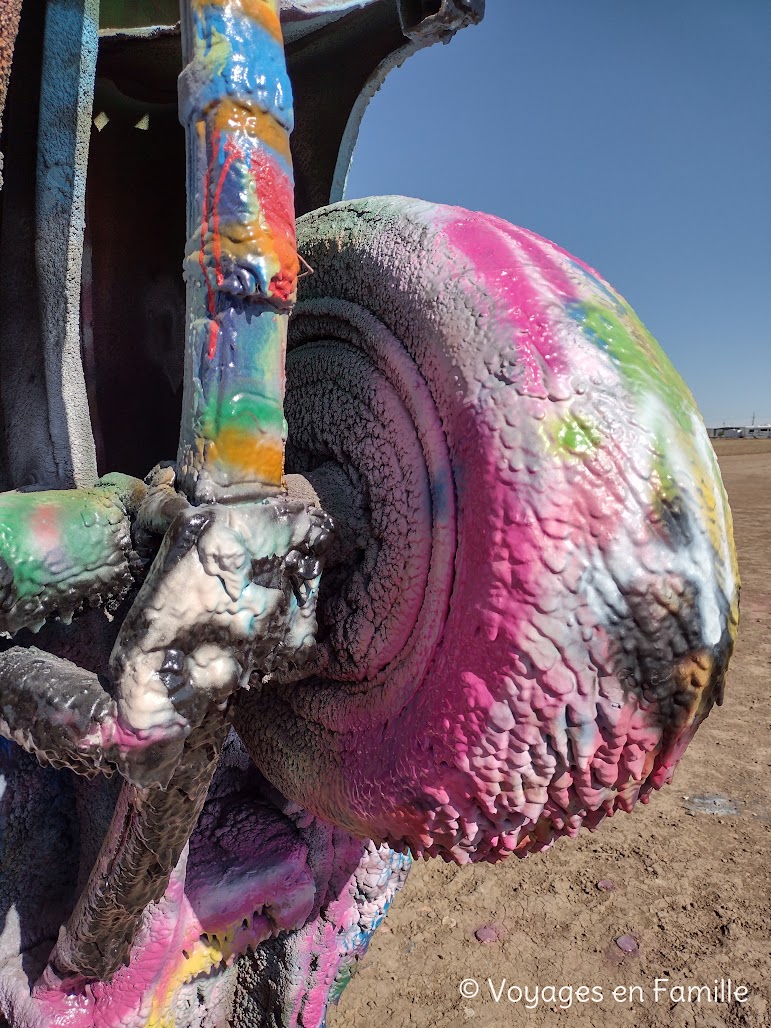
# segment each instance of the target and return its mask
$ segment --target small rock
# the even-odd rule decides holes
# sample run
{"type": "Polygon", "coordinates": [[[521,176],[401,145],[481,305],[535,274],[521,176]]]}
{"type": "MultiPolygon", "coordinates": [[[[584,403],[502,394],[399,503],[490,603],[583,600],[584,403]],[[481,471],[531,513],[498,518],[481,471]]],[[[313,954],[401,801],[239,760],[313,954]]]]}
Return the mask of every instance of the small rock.
{"type": "Polygon", "coordinates": [[[477,940],[481,943],[488,944],[496,942],[499,940],[499,935],[497,930],[492,926],[487,925],[479,927],[474,933],[477,940]]]}
{"type": "Polygon", "coordinates": [[[639,953],[639,945],[636,939],[631,935],[627,934],[616,938],[615,941],[617,947],[623,952],[630,955],[635,955],[639,953]]]}
{"type": "Polygon", "coordinates": [[[407,955],[411,955],[415,950],[417,948],[416,944],[413,940],[409,940],[405,947],[405,951],[407,955]]]}
{"type": "Polygon", "coordinates": [[[443,926],[447,926],[454,929],[457,925],[457,921],[453,918],[448,916],[444,916],[441,922],[443,926]]]}
{"type": "Polygon", "coordinates": [[[463,1008],[464,1017],[468,1020],[473,1018],[477,1015],[473,1008],[467,1006],[463,1008]]]}
{"type": "Polygon", "coordinates": [[[596,883],[597,888],[602,891],[607,892],[613,892],[616,888],[615,884],[612,880],[608,879],[602,879],[596,883]]]}

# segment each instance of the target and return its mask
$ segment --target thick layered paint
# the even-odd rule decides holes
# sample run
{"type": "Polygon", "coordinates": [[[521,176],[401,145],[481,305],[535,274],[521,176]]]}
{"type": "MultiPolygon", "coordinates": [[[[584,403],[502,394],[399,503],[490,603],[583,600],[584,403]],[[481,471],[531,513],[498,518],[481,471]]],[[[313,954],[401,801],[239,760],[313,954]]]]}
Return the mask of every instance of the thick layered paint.
{"type": "MultiPolygon", "coordinates": [[[[99,854],[51,956],[46,979],[56,994],[68,995],[84,980],[108,980],[129,954],[146,907],[163,897],[170,875],[200,813],[224,735],[225,711],[230,694],[254,672],[258,679],[274,670],[296,669],[314,650],[316,598],[320,574],[320,557],[329,536],[329,518],[317,509],[281,498],[267,498],[257,503],[184,509],[177,514],[133,606],[119,631],[109,664],[113,687],[109,693],[96,674],[34,648],[15,646],[0,654],[1,735],[35,754],[42,763],[88,775],[119,770],[131,783],[123,786],[99,854]]],[[[95,490],[5,495],[0,501],[8,531],[5,542],[6,627],[13,631],[20,616],[71,612],[83,598],[113,599],[110,575],[99,577],[104,563],[122,582],[130,555],[129,512],[136,516],[147,487],[124,476],[109,476],[95,490]],[[22,595],[13,592],[17,579],[22,595]]],[[[265,925],[228,935],[229,920],[249,893],[239,886],[237,898],[223,884],[230,872],[224,865],[219,887],[201,915],[212,930],[238,941],[232,955],[263,939],[265,925]]],[[[265,887],[274,905],[287,874],[278,853],[265,887]]],[[[158,481],[153,479],[150,520],[158,516],[158,481]]],[[[241,854],[245,876],[248,855],[241,854]]]]}
{"type": "Polygon", "coordinates": [[[183,44],[186,66],[180,78],[180,116],[186,128],[188,145],[188,243],[185,263],[188,303],[185,397],[179,456],[185,491],[196,500],[247,498],[281,490],[286,429],[283,414],[286,319],[295,294],[298,265],[295,243],[292,172],[288,138],[293,122],[291,89],[286,71],[277,0],[192,0],[183,6],[183,44]]]}
{"type": "Polygon", "coordinates": [[[322,512],[285,499],[268,498],[253,504],[214,505],[191,509],[178,516],[168,533],[133,606],[123,622],[110,658],[110,673],[116,684],[117,706],[124,721],[140,731],[169,731],[201,724],[214,708],[222,709],[239,686],[248,683],[249,675],[300,666],[315,651],[316,601],[321,571],[321,558],[330,536],[330,521],[322,512]]]}
{"type": "Polygon", "coordinates": [[[143,483],[125,476],[110,474],[89,490],[61,490],[33,493],[10,492],[0,495],[0,566],[2,570],[3,609],[0,613],[0,632],[11,634],[24,627],[40,628],[46,619],[56,613],[66,621],[85,604],[104,604],[121,599],[132,584],[132,547],[129,528],[129,513],[138,507],[144,493],[143,483]]]}
{"type": "MultiPolygon", "coordinates": [[[[232,1007],[235,977],[242,973],[244,986],[263,968],[269,946],[282,957],[282,977],[273,981],[274,1005],[270,1010],[263,1007],[272,990],[256,989],[244,1024],[267,1023],[280,1010],[280,1023],[297,1028],[323,1028],[328,1000],[337,998],[406,877],[410,860],[385,848],[365,843],[313,818],[293,804],[277,804],[263,794],[261,783],[234,738],[230,740],[198,825],[176,867],[163,897],[148,909],[128,965],[119,969],[110,982],[63,982],[48,968],[16,1023],[28,1028],[192,1028],[236,1022],[232,1007]]],[[[52,829],[45,841],[51,848],[64,843],[52,829]]],[[[0,977],[0,1000],[7,1011],[8,997],[0,977]]]]}
{"type": "Polygon", "coordinates": [[[398,854],[386,846],[379,847],[371,842],[341,841],[338,836],[335,871],[322,909],[302,930],[295,933],[284,947],[287,987],[283,999],[281,1024],[299,1028],[324,1028],[328,1004],[337,1002],[355,970],[357,963],[366,953],[373,934],[382,922],[397,892],[403,887],[411,865],[409,856],[398,854]]]}
{"type": "MultiPolygon", "coordinates": [[[[67,1024],[68,1028],[185,1028],[192,1023],[184,1014],[186,997],[198,981],[232,966],[236,958],[279,932],[301,927],[313,907],[315,885],[307,865],[307,851],[300,840],[280,824],[274,824],[265,808],[251,814],[245,807],[238,834],[220,824],[217,839],[208,841],[199,829],[191,841],[194,853],[184,852],[162,899],[149,910],[128,966],[120,969],[110,981],[63,987],[49,971],[34,990],[41,1025],[67,1024]],[[258,824],[269,840],[264,844],[257,833],[258,824]],[[223,876],[219,881],[214,868],[223,876]]],[[[202,826],[209,829],[218,804],[214,801],[203,815],[202,826]]]]}
{"type": "MultiPolygon", "coordinates": [[[[694,730],[721,696],[738,620],[738,578],[728,506],[709,441],[689,390],[624,300],[592,270],[537,235],[490,217],[393,196],[339,204],[300,221],[300,245],[316,273],[302,283],[290,366],[304,369],[289,387],[309,468],[338,451],[364,482],[398,479],[399,461],[371,470],[369,440],[375,432],[327,435],[323,413],[356,393],[357,383],[340,388],[317,355],[334,345],[355,380],[351,341],[366,353],[385,329],[396,333],[424,376],[444,430],[452,471],[457,518],[452,589],[441,635],[425,653],[415,649],[391,677],[371,662],[369,635],[338,635],[349,609],[326,606],[324,631],[331,653],[319,680],[242,699],[237,725],[260,767],[288,796],[348,829],[426,855],[445,855],[464,862],[538,850],[633,803],[668,781],[694,730]],[[375,326],[357,337],[364,307],[375,326]],[[343,657],[358,675],[335,675],[343,657]]],[[[403,525],[405,560],[414,544],[407,493],[397,485],[388,518],[403,525]]],[[[376,610],[378,581],[358,610],[376,610]]]]}

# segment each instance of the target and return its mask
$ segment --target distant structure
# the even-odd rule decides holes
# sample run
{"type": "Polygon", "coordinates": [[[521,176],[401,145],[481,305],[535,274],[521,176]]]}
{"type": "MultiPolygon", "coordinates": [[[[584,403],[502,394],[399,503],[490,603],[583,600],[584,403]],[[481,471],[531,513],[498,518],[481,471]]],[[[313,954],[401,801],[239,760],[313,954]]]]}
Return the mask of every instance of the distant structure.
{"type": "Polygon", "coordinates": [[[708,427],[707,431],[710,438],[771,438],[771,424],[759,425],[754,424],[747,426],[732,426],[708,427]]]}

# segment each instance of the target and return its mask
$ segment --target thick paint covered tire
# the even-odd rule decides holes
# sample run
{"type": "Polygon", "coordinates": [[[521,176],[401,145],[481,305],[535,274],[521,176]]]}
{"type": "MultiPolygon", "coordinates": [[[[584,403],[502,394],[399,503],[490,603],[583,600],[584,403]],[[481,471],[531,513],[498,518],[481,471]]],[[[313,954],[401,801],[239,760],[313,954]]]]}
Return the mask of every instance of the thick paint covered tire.
{"type": "Polygon", "coordinates": [[[259,766],[282,791],[311,810],[364,836],[463,861],[541,848],[664,784],[693,732],[720,694],[737,624],[737,576],[729,512],[714,456],[690,392],[625,301],[586,266],[545,240],[493,217],[397,196],[340,203],[305,216],[297,223],[300,254],[310,266],[291,325],[287,367],[288,471],[305,473],[342,527],[337,560],[321,579],[321,655],[314,677],[295,685],[271,684],[239,698],[238,726],[259,766]]]}

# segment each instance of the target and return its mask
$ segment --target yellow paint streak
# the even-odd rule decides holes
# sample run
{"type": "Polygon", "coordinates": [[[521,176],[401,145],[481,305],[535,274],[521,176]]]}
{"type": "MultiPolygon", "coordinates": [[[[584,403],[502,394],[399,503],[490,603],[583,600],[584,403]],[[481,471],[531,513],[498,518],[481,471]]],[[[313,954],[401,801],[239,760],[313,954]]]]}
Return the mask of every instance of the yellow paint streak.
{"type": "Polygon", "coordinates": [[[227,36],[213,29],[209,37],[207,52],[200,58],[212,76],[224,74],[226,68],[232,57],[232,49],[230,41],[227,36]]]}
{"type": "Polygon", "coordinates": [[[207,946],[197,943],[189,957],[183,959],[165,984],[162,994],[155,994],[146,1028],[176,1028],[174,1014],[168,1012],[168,1008],[175,993],[182,984],[198,975],[207,973],[223,960],[224,955],[218,946],[207,946]]]}
{"type": "MultiPolygon", "coordinates": [[[[715,483],[720,481],[720,473],[715,458],[710,481],[701,481],[701,504],[706,516],[708,535],[715,554],[724,562],[730,566],[734,582],[738,586],[740,577],[732,530],[732,515],[724,492],[720,487],[716,490],[715,483]]],[[[732,605],[733,623],[730,627],[735,638],[738,616],[737,597],[734,595],[732,605]]],[[[728,583],[720,583],[727,587],[728,583]]]]}
{"type": "Polygon", "coordinates": [[[681,731],[690,726],[702,712],[705,704],[711,702],[710,687],[714,680],[714,659],[708,651],[698,651],[685,656],[673,669],[673,677],[678,689],[677,701],[679,706],[677,728],[681,731]]]}
{"type": "Polygon", "coordinates": [[[266,112],[257,105],[244,98],[237,100],[227,98],[220,101],[212,112],[214,119],[213,128],[224,133],[241,133],[252,139],[258,139],[289,163],[291,159],[288,133],[272,114],[266,112]]]}
{"type": "Polygon", "coordinates": [[[282,483],[284,454],[281,439],[248,434],[237,428],[223,427],[211,444],[208,456],[210,462],[223,464],[239,476],[255,476],[266,485],[274,485],[280,487],[282,483]]]}
{"type": "Polygon", "coordinates": [[[697,691],[706,688],[712,678],[713,662],[712,657],[708,652],[700,651],[689,655],[676,665],[675,676],[678,684],[691,688],[697,691]]]}

